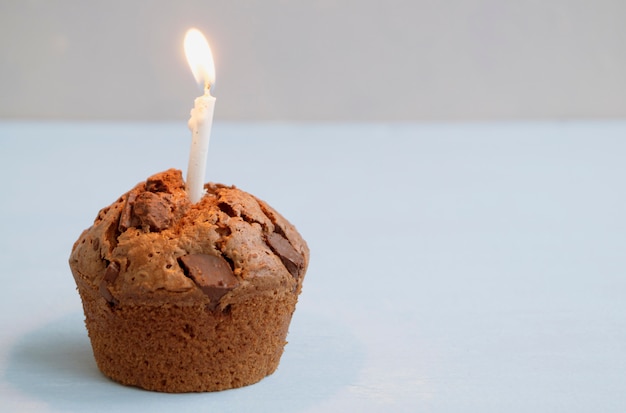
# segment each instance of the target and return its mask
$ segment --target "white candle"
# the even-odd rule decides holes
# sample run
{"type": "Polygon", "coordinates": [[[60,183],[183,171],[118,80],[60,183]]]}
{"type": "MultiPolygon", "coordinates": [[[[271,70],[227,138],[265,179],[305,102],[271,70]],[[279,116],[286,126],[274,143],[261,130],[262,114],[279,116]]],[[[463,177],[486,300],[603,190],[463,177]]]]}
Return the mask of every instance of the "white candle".
{"type": "Polygon", "coordinates": [[[215,103],[216,99],[210,95],[210,89],[215,80],[215,70],[211,51],[208,43],[202,33],[196,29],[189,29],[185,37],[185,51],[187,59],[196,80],[200,83],[204,82],[204,95],[195,99],[188,125],[192,133],[192,139],[186,181],[186,189],[191,203],[198,203],[204,194],[204,182],[208,150],[215,103]]]}
{"type": "Polygon", "coordinates": [[[186,182],[186,188],[190,201],[193,203],[199,202],[204,193],[204,181],[206,165],[215,101],[216,99],[209,94],[209,89],[206,89],[205,94],[195,99],[194,103],[194,107],[191,111],[191,116],[188,122],[188,126],[192,132],[192,141],[189,158],[186,182]]]}

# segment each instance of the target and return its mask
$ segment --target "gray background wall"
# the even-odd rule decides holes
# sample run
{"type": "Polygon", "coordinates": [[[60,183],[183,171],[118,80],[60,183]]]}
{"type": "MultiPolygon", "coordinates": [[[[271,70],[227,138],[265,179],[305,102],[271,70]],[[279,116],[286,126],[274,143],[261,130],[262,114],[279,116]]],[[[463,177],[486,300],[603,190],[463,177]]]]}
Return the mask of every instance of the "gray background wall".
{"type": "Polygon", "coordinates": [[[373,121],[607,118],[626,116],[626,2],[619,0],[537,0],[515,1],[489,0],[292,1],[274,0],[228,1],[161,0],[147,1],[0,0],[0,118],[167,120],[186,119],[194,97],[200,93],[185,60],[182,43],[185,30],[193,25],[205,32],[213,47],[217,67],[216,118],[223,120],[278,120],[373,121]]]}

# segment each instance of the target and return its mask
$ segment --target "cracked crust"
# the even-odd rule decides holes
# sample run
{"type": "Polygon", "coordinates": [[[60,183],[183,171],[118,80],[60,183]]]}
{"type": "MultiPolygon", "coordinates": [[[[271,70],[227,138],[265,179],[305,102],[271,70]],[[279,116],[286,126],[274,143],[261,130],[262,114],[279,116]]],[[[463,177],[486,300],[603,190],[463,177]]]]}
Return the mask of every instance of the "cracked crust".
{"type": "Polygon", "coordinates": [[[309,250],[305,242],[291,224],[267,204],[233,186],[206,184],[207,193],[198,204],[191,205],[187,199],[180,171],[169,170],[151,177],[120,197],[116,202],[100,211],[92,227],[82,233],[74,245],[70,259],[70,265],[75,276],[85,283],[99,287],[105,281],[111,296],[117,301],[150,304],[195,302],[203,299],[201,290],[185,273],[179,262],[180,257],[190,254],[206,254],[222,256],[231,266],[234,274],[241,282],[240,286],[222,299],[221,308],[254,290],[254,294],[280,287],[290,290],[299,289],[308,263],[309,250]],[[142,204],[141,217],[136,216],[137,200],[149,198],[146,194],[156,198],[160,194],[165,201],[156,200],[156,218],[145,213],[146,208],[142,204]],[[281,254],[267,238],[281,237],[294,250],[281,254]],[[113,262],[120,268],[112,282],[104,280],[107,267],[113,262]],[[295,266],[284,256],[290,253],[302,258],[295,266]],[[170,216],[164,216],[163,211],[168,207],[170,216]]]}

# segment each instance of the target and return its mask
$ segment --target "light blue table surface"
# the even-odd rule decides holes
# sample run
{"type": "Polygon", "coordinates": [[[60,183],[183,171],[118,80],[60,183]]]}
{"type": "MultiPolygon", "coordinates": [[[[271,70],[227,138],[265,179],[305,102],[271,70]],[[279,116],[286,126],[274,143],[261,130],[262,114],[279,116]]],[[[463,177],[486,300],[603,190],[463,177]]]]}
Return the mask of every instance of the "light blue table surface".
{"type": "Polygon", "coordinates": [[[289,342],[278,371],[255,386],[217,393],[170,395],[124,387],[106,379],[97,371],[83,322],[82,307],[66,262],[73,242],[103,207],[150,174],[172,167],[185,170],[190,139],[185,123],[108,123],[0,122],[0,170],[2,182],[0,209],[0,410],[4,412],[348,412],[624,412],[626,403],[626,122],[587,122],[412,124],[215,124],[212,135],[207,180],[236,185],[267,201],[296,225],[310,245],[312,259],[288,338],[289,342]]]}

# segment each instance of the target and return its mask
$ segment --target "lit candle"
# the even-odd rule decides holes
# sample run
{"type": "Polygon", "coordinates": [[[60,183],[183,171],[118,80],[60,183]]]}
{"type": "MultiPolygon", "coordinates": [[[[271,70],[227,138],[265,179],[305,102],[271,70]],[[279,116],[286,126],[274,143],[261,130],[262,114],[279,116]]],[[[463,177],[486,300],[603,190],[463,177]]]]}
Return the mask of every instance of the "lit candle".
{"type": "Polygon", "coordinates": [[[199,202],[204,193],[204,182],[207,156],[215,103],[215,98],[210,95],[210,89],[215,80],[215,69],[212,54],[208,42],[200,31],[196,29],[189,29],[185,37],[184,46],[187,59],[197,83],[204,83],[204,95],[195,99],[188,125],[192,133],[192,139],[186,181],[186,188],[190,201],[194,203],[199,202]]]}

